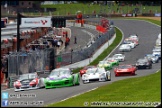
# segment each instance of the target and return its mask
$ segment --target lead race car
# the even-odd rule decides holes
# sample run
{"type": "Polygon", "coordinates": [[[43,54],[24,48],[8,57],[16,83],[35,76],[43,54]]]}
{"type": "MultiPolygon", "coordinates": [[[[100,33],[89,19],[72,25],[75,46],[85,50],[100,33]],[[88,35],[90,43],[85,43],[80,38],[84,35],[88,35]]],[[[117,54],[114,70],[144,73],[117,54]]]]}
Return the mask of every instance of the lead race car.
{"type": "Polygon", "coordinates": [[[111,75],[110,71],[106,71],[105,68],[101,68],[97,67],[95,68],[91,68],[87,70],[85,74],[83,74],[82,79],[83,83],[88,83],[94,81],[111,81],[111,75]]]}
{"type": "Polygon", "coordinates": [[[39,78],[39,77],[37,73],[27,73],[29,74],[24,74],[19,76],[18,80],[14,82],[14,85],[13,83],[15,91],[20,91],[25,90],[36,89],[40,88],[45,87],[44,82],[44,78],[39,78]]]}
{"type": "Polygon", "coordinates": [[[44,80],[46,90],[48,88],[54,88],[59,87],[70,86],[79,85],[80,83],[79,73],[73,74],[71,70],[68,68],[59,68],[52,70],[52,71],[49,76],[45,79],[44,80]]]}

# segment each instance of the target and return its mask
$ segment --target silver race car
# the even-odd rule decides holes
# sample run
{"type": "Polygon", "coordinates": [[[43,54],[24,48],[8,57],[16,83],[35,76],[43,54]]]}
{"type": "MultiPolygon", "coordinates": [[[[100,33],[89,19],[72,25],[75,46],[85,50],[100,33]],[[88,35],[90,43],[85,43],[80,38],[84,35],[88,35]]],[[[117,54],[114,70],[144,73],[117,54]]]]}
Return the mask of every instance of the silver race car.
{"type": "Polygon", "coordinates": [[[151,61],[153,63],[158,63],[159,62],[159,58],[158,57],[153,55],[154,54],[146,54],[145,57],[151,61]]]}
{"type": "Polygon", "coordinates": [[[20,91],[25,90],[36,89],[40,88],[45,87],[44,82],[44,78],[38,78],[40,77],[36,74],[38,73],[27,73],[29,74],[24,74],[19,76],[18,80],[14,82],[14,87],[15,91],[20,91]]]}
{"type": "Polygon", "coordinates": [[[116,60],[121,61],[125,61],[125,55],[123,54],[115,54],[111,57],[114,58],[116,60]]]}
{"type": "Polygon", "coordinates": [[[120,52],[131,51],[131,49],[132,49],[130,45],[126,44],[122,44],[119,48],[119,50],[120,52]]]}
{"type": "Polygon", "coordinates": [[[85,72],[87,73],[83,74],[82,79],[83,83],[88,83],[94,81],[110,81],[111,79],[111,75],[110,71],[106,71],[105,68],[90,68],[85,72]]]}

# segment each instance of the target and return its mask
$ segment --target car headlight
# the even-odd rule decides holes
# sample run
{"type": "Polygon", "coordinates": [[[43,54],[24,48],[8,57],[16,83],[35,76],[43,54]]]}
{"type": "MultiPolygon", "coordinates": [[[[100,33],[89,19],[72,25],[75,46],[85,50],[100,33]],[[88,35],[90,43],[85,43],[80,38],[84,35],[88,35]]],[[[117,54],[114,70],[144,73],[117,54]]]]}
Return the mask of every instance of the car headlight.
{"type": "Polygon", "coordinates": [[[18,80],[17,82],[16,80],[15,84],[19,84],[18,80]]]}
{"type": "Polygon", "coordinates": [[[88,75],[83,75],[83,78],[86,79],[88,78],[88,75]]]}
{"type": "Polygon", "coordinates": [[[101,76],[99,77],[105,77],[105,74],[103,73],[99,75],[101,76]]]}
{"type": "Polygon", "coordinates": [[[36,80],[34,79],[35,80],[31,80],[36,83],[36,80]]]}

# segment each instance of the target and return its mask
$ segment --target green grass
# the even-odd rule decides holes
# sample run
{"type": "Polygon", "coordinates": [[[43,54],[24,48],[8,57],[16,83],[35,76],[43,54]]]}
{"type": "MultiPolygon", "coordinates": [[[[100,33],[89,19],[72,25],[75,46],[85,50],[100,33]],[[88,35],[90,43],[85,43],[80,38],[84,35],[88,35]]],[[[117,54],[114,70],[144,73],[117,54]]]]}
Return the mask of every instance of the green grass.
{"type": "Polygon", "coordinates": [[[161,26],[161,21],[153,20],[153,19],[141,18],[137,18],[140,20],[145,20],[153,23],[161,26]]]}
{"type": "Polygon", "coordinates": [[[141,102],[139,101],[148,102],[161,102],[161,70],[157,73],[155,73],[147,76],[132,78],[122,80],[111,83],[113,84],[108,84],[100,87],[95,90],[85,93],[76,97],[71,98],[62,102],[60,102],[53,104],[48,105],[49,107],[53,106],[54,107],[64,107],[62,106],[70,107],[74,107],[72,106],[78,107],[82,107],[84,106],[84,102],[90,102],[88,103],[100,101],[105,102],[141,102]]]}
{"type": "MultiPolygon", "coordinates": [[[[88,6],[90,5],[88,4],[78,3],[76,4],[59,4],[53,5],[55,4],[49,5],[41,5],[41,8],[56,8],[56,11],[55,12],[51,12],[51,14],[55,16],[60,15],[68,15],[69,12],[71,16],[72,15],[76,15],[77,10],[78,11],[82,11],[83,14],[92,14],[95,10],[97,14],[102,13],[113,13],[115,11],[117,13],[117,8],[118,6],[117,5],[111,6],[109,9],[108,6],[100,6],[95,4],[95,5],[88,6]]],[[[140,14],[143,13],[149,13],[150,10],[152,10],[152,13],[161,13],[161,6],[119,6],[119,11],[118,13],[122,13],[133,12],[131,11],[135,8],[139,8],[140,12],[140,14]]],[[[38,13],[26,13],[24,14],[31,15],[40,15],[40,13],[36,12],[38,13]]],[[[43,16],[50,15],[49,12],[45,12],[44,11],[43,16]]]]}
{"type": "MultiPolygon", "coordinates": [[[[110,7],[112,8],[108,9],[108,6],[101,6],[94,4],[96,5],[90,5],[92,6],[88,7],[88,4],[76,3],[78,4],[65,4],[49,5],[41,5],[41,8],[55,8],[58,10],[53,14],[57,14],[59,13],[61,15],[67,15],[68,11],[69,12],[72,14],[77,14],[75,13],[79,10],[83,12],[83,14],[87,14],[92,13],[95,9],[96,13],[100,13],[101,11],[99,10],[102,10],[102,13],[113,13],[111,12],[116,11],[117,13],[117,8],[118,6],[116,5],[110,7]]],[[[161,7],[159,6],[119,6],[119,14],[120,13],[125,13],[130,12],[135,8],[140,8],[138,9],[142,12],[140,13],[149,13],[149,12],[151,9],[153,13],[157,12],[160,13],[161,11],[161,7]]]]}

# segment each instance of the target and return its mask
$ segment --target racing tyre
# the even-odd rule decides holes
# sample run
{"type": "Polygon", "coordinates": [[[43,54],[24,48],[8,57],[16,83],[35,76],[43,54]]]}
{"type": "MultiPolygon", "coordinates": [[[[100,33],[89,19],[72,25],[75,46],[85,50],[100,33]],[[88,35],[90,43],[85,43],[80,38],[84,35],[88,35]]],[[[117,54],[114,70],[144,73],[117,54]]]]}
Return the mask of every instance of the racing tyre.
{"type": "Polygon", "coordinates": [[[76,85],[80,85],[80,77],[78,75],[78,80],[76,85]]]}
{"type": "Polygon", "coordinates": [[[110,79],[108,79],[108,74],[106,74],[106,78],[107,76],[106,81],[111,81],[111,73],[110,75],[110,79]]]}
{"type": "Polygon", "coordinates": [[[83,84],[85,84],[87,83],[83,80],[82,79],[83,84]]]}
{"type": "Polygon", "coordinates": [[[152,65],[151,66],[150,64],[149,69],[152,69],[152,65]]]}

